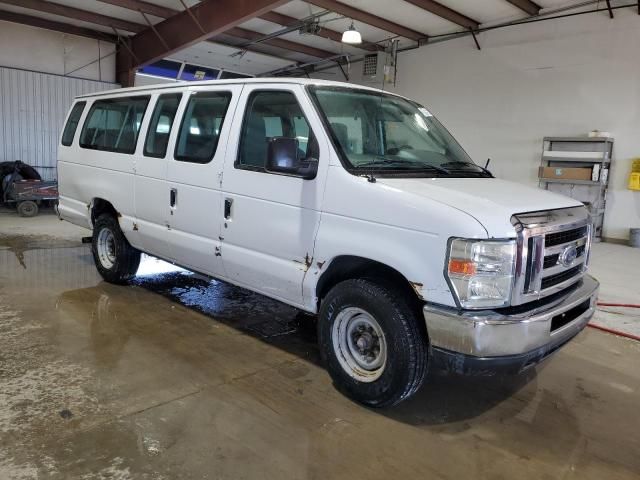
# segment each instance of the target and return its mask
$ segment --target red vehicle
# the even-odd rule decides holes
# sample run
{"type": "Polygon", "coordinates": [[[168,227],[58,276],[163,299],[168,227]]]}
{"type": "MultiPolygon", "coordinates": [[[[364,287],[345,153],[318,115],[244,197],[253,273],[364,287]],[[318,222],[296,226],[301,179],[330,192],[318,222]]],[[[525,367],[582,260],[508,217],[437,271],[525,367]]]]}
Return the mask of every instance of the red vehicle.
{"type": "Polygon", "coordinates": [[[3,203],[8,204],[14,204],[19,215],[25,217],[33,217],[37,215],[39,210],[39,205],[54,203],[58,198],[58,186],[56,181],[43,181],[37,171],[32,167],[20,161],[13,162],[4,162],[0,163],[0,192],[3,203]]]}

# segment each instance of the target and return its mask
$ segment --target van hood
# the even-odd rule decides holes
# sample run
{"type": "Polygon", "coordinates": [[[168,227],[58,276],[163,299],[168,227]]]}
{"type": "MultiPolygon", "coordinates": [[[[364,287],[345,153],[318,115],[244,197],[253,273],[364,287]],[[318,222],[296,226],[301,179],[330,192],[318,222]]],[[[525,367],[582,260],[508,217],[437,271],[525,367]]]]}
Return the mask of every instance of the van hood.
{"type": "Polygon", "coordinates": [[[444,204],[469,214],[484,226],[490,238],[508,238],[516,236],[510,220],[513,214],[573,207],[582,205],[582,203],[568,197],[537,188],[494,178],[379,178],[377,183],[444,204]]]}

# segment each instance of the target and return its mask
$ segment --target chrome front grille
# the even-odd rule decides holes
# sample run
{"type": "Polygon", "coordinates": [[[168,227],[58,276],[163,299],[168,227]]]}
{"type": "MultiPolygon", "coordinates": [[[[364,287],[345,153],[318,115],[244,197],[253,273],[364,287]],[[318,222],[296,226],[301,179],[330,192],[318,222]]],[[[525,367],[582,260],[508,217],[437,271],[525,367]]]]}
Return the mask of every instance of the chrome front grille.
{"type": "Polygon", "coordinates": [[[587,235],[588,226],[584,226],[579,228],[547,234],[545,237],[545,246],[546,248],[555,246],[563,244],[583,238],[587,235]]]}
{"type": "Polygon", "coordinates": [[[518,255],[512,305],[517,305],[542,298],[560,291],[571,286],[582,278],[586,271],[588,263],[591,239],[591,219],[585,207],[576,207],[568,209],[555,210],[514,215],[512,221],[518,233],[518,255]]]}
{"type": "Polygon", "coordinates": [[[566,269],[560,272],[548,275],[542,278],[541,285],[541,291],[543,292],[549,288],[562,283],[568,280],[575,278],[578,274],[582,273],[583,269],[582,265],[577,265],[577,266],[566,269]]]}
{"type": "MultiPolygon", "coordinates": [[[[551,254],[545,255],[543,267],[544,269],[551,268],[557,265],[560,257],[560,252],[555,254],[551,254]]],[[[581,257],[585,254],[586,250],[586,244],[577,247],[577,258],[581,257]]]]}

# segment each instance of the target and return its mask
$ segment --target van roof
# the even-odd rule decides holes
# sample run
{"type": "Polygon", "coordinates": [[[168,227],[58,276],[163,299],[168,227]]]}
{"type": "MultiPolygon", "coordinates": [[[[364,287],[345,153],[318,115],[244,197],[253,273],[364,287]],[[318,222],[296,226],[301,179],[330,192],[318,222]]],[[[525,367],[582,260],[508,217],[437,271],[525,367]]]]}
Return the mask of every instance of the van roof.
{"type": "Polygon", "coordinates": [[[384,91],[380,89],[350,83],[317,79],[313,79],[292,77],[262,77],[260,78],[248,78],[236,79],[199,81],[195,82],[183,81],[172,83],[115,89],[89,94],[80,95],[76,97],[77,99],[84,98],[100,97],[114,95],[120,95],[130,93],[135,94],[149,91],[164,90],[168,90],[187,87],[194,87],[226,85],[249,84],[270,84],[274,83],[285,84],[317,85],[326,86],[337,86],[351,88],[363,89],[393,94],[393,92],[384,91]]]}

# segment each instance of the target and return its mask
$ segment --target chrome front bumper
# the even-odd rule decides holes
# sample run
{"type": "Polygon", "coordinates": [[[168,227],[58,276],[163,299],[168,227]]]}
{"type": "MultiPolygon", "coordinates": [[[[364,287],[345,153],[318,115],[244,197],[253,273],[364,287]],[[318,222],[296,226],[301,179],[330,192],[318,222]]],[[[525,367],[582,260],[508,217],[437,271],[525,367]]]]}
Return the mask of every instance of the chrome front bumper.
{"type": "Polygon", "coordinates": [[[462,311],[452,308],[428,304],[424,306],[423,311],[432,348],[460,363],[462,356],[485,360],[508,358],[523,360],[526,364],[528,359],[541,359],[556,350],[576,335],[585,327],[595,310],[599,284],[593,277],[586,275],[571,292],[542,306],[525,311],[512,314],[506,314],[490,310],[484,311],[462,311]],[[565,322],[565,318],[571,319],[565,322]]]}

